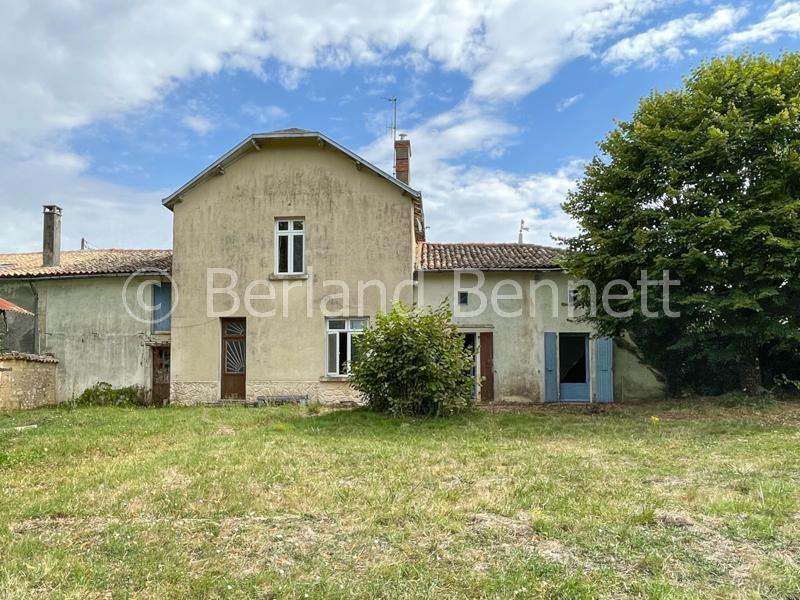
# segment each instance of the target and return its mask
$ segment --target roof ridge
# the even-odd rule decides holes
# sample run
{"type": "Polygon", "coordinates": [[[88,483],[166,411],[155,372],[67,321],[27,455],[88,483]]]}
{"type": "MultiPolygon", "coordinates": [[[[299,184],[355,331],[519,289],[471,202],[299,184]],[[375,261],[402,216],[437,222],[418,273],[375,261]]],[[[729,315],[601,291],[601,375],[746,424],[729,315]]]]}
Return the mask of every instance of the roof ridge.
{"type": "Polygon", "coordinates": [[[536,247],[562,251],[565,249],[555,246],[550,246],[542,244],[530,243],[506,242],[437,242],[425,240],[420,242],[421,244],[428,245],[451,246],[473,246],[492,247],[496,246],[517,247],[536,247]]]}
{"type": "MultiPolygon", "coordinates": [[[[61,250],[61,254],[70,253],[106,252],[173,252],[173,249],[169,248],[88,248],[86,249],[75,249],[61,250]]],[[[28,256],[41,255],[43,251],[15,252],[4,252],[0,251],[0,256],[28,256]]]]}

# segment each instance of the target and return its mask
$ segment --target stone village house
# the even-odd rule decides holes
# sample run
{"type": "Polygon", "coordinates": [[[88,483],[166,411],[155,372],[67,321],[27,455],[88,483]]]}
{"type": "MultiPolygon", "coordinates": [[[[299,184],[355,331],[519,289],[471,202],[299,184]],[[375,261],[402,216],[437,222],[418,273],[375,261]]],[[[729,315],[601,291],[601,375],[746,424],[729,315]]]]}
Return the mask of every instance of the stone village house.
{"type": "Polygon", "coordinates": [[[376,282],[403,301],[435,306],[444,300],[464,314],[453,318],[476,353],[476,393],[482,401],[554,401],[609,402],[651,398],[664,394],[659,377],[626,349],[604,338],[592,338],[588,327],[567,318],[568,277],[557,264],[557,249],[528,244],[445,244],[426,241],[422,194],[409,185],[410,141],[396,141],[396,178],[384,172],[321,133],[294,129],[250,136],[163,201],[173,213],[173,250],[60,250],[61,208],[44,207],[43,253],[0,254],[0,295],[33,312],[36,318],[10,316],[6,349],[54,357],[58,360],[57,401],[66,401],[100,380],[116,386],[137,385],[176,404],[214,403],[227,399],[290,397],[332,402],[355,398],[346,376],[353,340],[387,304],[376,282]],[[242,299],[253,281],[260,281],[261,303],[270,304],[273,316],[255,316],[242,299]],[[508,299],[508,288],[482,311],[479,294],[489,297],[499,281],[518,281],[521,297],[508,299]],[[549,293],[530,295],[530,282],[546,282],[549,293]],[[226,291],[214,294],[212,314],[207,299],[208,284],[226,291]],[[330,281],[345,285],[348,292],[331,294],[330,281]],[[145,289],[156,314],[139,304],[145,289]]]}

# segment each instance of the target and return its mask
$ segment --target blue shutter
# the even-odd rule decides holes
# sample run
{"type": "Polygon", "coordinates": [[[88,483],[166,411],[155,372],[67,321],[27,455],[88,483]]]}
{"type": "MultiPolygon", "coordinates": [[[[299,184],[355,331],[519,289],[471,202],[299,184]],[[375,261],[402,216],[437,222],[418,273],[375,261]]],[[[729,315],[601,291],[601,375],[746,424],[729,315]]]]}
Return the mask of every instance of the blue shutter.
{"type": "Polygon", "coordinates": [[[545,402],[558,402],[557,362],[557,334],[553,332],[545,332],[545,402]]]}
{"type": "Polygon", "coordinates": [[[596,339],[596,402],[607,403],[613,402],[613,342],[611,338],[607,337],[600,337],[596,339]]]}
{"type": "Polygon", "coordinates": [[[171,284],[163,282],[159,285],[153,285],[153,307],[154,307],[152,327],[152,331],[170,331],[171,325],[171,284]]]}

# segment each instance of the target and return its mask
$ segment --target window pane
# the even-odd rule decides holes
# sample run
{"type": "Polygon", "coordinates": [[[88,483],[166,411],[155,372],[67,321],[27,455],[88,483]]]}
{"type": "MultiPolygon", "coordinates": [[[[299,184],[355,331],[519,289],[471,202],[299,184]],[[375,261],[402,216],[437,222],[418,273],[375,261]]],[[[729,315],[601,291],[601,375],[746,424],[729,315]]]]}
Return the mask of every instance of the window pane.
{"type": "Polygon", "coordinates": [[[278,273],[288,273],[288,236],[278,236],[278,273]]]}
{"type": "Polygon", "coordinates": [[[358,339],[362,336],[359,334],[351,334],[350,339],[350,357],[351,365],[357,358],[357,352],[356,343],[358,339]]]}
{"type": "Polygon", "coordinates": [[[281,231],[288,231],[289,222],[287,221],[278,221],[278,230],[281,231]]]}
{"type": "Polygon", "coordinates": [[[336,344],[337,336],[335,333],[327,335],[327,372],[331,374],[337,373],[337,359],[336,344]]]}
{"type": "Polygon", "coordinates": [[[338,374],[347,374],[348,335],[347,331],[338,333],[339,338],[338,367],[338,374]]]}
{"type": "Polygon", "coordinates": [[[245,336],[245,323],[240,321],[230,321],[225,323],[225,336],[245,336]]]}
{"type": "Polygon", "coordinates": [[[293,229],[296,231],[302,231],[303,229],[303,221],[301,220],[297,220],[293,222],[293,229]]]}
{"type": "Polygon", "coordinates": [[[346,320],[328,320],[328,330],[342,330],[346,329],[346,320]]]}
{"type": "Polygon", "coordinates": [[[355,331],[366,330],[368,321],[365,319],[352,319],[350,322],[350,328],[355,331]]]}
{"type": "Polygon", "coordinates": [[[293,235],[293,272],[297,273],[301,273],[304,271],[303,262],[303,235],[293,235]]]}
{"type": "Polygon", "coordinates": [[[245,340],[226,340],[225,365],[225,372],[229,374],[240,374],[245,372],[245,340]]]}

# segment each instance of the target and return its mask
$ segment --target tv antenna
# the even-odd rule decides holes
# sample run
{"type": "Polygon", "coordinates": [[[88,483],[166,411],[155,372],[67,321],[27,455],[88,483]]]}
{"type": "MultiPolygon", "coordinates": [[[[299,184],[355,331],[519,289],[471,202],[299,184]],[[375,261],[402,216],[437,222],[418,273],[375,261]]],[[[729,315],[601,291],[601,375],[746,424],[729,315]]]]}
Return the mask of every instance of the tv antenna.
{"type": "MultiPolygon", "coordinates": [[[[393,147],[397,139],[397,97],[385,98],[388,102],[392,103],[393,107],[393,114],[391,126],[393,147]]],[[[397,177],[397,173],[396,164],[397,164],[396,147],[393,150],[394,154],[393,167],[393,176],[397,177]]]]}
{"type": "Polygon", "coordinates": [[[391,97],[385,99],[389,102],[393,104],[393,117],[391,127],[392,134],[392,138],[393,142],[397,139],[397,97],[391,97]]]}

